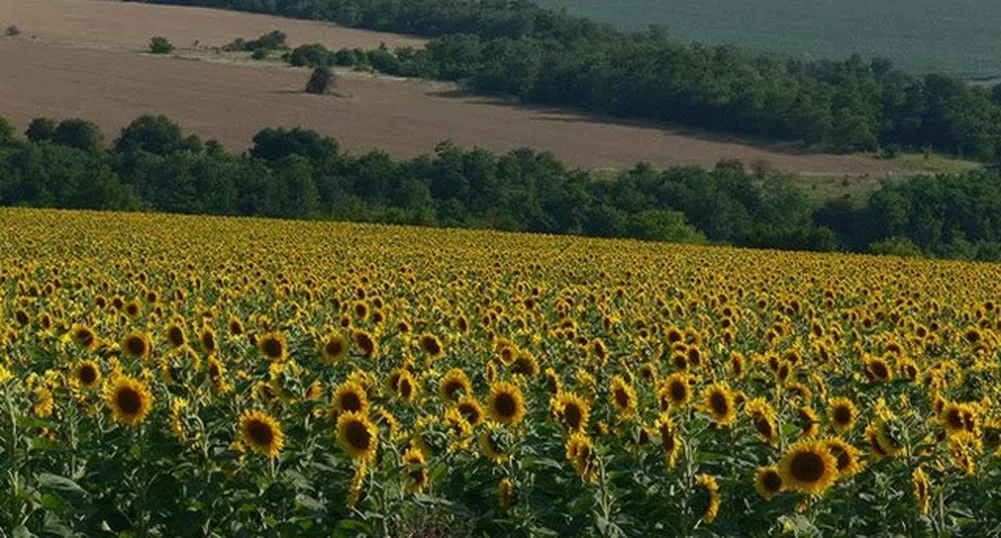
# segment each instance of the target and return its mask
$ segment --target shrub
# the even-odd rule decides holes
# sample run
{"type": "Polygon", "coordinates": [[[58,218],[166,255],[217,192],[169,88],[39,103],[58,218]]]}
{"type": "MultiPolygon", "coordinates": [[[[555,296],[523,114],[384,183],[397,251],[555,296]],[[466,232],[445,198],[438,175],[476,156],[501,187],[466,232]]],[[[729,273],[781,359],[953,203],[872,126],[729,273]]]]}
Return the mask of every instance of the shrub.
{"type": "Polygon", "coordinates": [[[21,34],[19,27],[15,25],[10,25],[5,28],[4,34],[9,37],[13,37],[17,36],[21,34]]]}
{"type": "Polygon", "coordinates": [[[316,67],[313,71],[309,80],[306,86],[306,92],[313,94],[325,94],[331,89],[334,83],[334,72],[328,67],[316,67]]]}
{"type": "Polygon", "coordinates": [[[149,51],[154,54],[167,54],[173,51],[174,47],[167,38],[160,36],[153,36],[150,42],[149,51]]]}

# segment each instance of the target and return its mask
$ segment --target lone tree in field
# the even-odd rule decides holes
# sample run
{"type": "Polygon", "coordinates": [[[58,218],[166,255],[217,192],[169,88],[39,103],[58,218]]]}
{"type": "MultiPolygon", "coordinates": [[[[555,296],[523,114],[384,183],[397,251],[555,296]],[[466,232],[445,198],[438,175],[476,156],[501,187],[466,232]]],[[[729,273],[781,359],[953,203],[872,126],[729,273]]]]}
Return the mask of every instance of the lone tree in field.
{"type": "Polygon", "coordinates": [[[174,47],[167,38],[160,36],[153,36],[150,42],[149,51],[154,54],[167,54],[173,51],[174,47]]]}
{"type": "Polygon", "coordinates": [[[321,95],[329,92],[332,88],[334,84],[334,72],[328,67],[316,67],[313,71],[305,89],[308,93],[321,95]]]}

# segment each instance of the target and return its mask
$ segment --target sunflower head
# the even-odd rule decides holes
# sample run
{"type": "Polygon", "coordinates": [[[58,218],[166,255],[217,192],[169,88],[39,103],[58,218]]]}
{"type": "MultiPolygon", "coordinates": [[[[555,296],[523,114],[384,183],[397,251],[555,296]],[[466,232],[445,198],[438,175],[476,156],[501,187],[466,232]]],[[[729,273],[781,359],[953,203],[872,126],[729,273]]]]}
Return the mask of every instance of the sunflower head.
{"type": "Polygon", "coordinates": [[[573,432],[586,431],[590,415],[590,407],[584,399],[573,393],[565,392],[558,395],[554,400],[553,408],[556,416],[568,432],[573,432]]]}
{"type": "Polygon", "coordinates": [[[691,387],[689,383],[689,375],[680,372],[672,374],[665,379],[658,392],[658,398],[662,412],[663,411],[680,408],[687,404],[691,399],[691,387]]]}
{"type": "Polygon", "coordinates": [[[72,378],[81,388],[91,389],[95,387],[100,383],[102,376],[100,368],[96,362],[89,360],[84,360],[77,363],[74,367],[72,373],[72,378]]]}
{"type": "Polygon", "coordinates": [[[439,394],[442,399],[447,402],[457,402],[460,397],[470,395],[472,391],[472,386],[468,377],[462,369],[458,368],[453,368],[446,373],[442,378],[439,384],[439,394]]]}
{"type": "Polygon", "coordinates": [[[72,340],[83,349],[87,351],[92,351],[97,348],[99,341],[95,331],[88,326],[84,325],[74,325],[70,332],[72,340]]]}
{"type": "Polygon", "coordinates": [[[676,426],[671,419],[666,413],[662,413],[655,424],[656,428],[656,436],[659,440],[660,444],[666,455],[668,466],[672,468],[676,465],[677,459],[681,450],[681,443],[679,439],[676,426]]]}
{"type": "Polygon", "coordinates": [[[510,371],[515,374],[519,374],[528,377],[533,377],[539,373],[539,367],[537,359],[529,352],[522,350],[517,353],[510,365],[510,371]]]}
{"type": "Polygon", "coordinates": [[[838,477],[837,461],[826,444],[819,441],[799,441],[789,447],[783,455],[778,465],[784,486],[788,489],[811,495],[819,495],[834,484],[838,477]]]}
{"type": "Polygon", "coordinates": [[[614,408],[618,416],[621,420],[627,420],[635,416],[637,411],[637,398],[635,390],[633,386],[625,381],[622,377],[617,375],[612,379],[609,391],[609,397],[614,408]]]}
{"type": "Polygon", "coordinates": [[[763,467],[758,469],[755,476],[755,488],[759,495],[766,499],[770,499],[775,495],[781,492],[784,487],[781,474],[776,466],[763,467]]]}
{"type": "Polygon", "coordinates": [[[288,356],[289,351],[287,341],[283,334],[274,332],[261,335],[257,339],[257,348],[264,357],[270,361],[275,362],[280,362],[285,360],[288,356]]]}
{"type": "Polygon", "coordinates": [[[719,487],[715,478],[706,474],[702,474],[697,477],[697,488],[694,493],[693,506],[696,513],[700,515],[700,519],[706,523],[711,523],[717,517],[720,506],[720,500],[719,487]]]}
{"type": "Polygon", "coordinates": [[[143,422],[152,408],[153,398],[148,385],[142,381],[125,375],[121,375],[106,384],[104,396],[105,401],[112,412],[113,419],[117,422],[131,426],[135,426],[143,422]]]}
{"type": "Polygon", "coordinates": [[[470,425],[475,427],[485,421],[486,413],[477,399],[471,396],[462,396],[459,400],[455,407],[463,416],[470,425]]]}
{"type": "Polygon", "coordinates": [[[328,364],[335,364],[341,362],[347,354],[349,347],[349,342],[341,333],[335,331],[324,339],[320,344],[320,350],[323,360],[328,364]]]}
{"type": "Polygon", "coordinates": [[[138,359],[144,359],[148,357],[151,351],[152,346],[150,337],[145,333],[138,331],[130,331],[122,340],[120,346],[123,352],[129,356],[138,359]]]}
{"type": "Polygon", "coordinates": [[[345,381],[336,388],[333,394],[333,404],[338,413],[352,412],[365,413],[367,412],[369,405],[367,394],[364,388],[356,382],[350,381],[345,381]]]}
{"type": "Polygon", "coordinates": [[[442,358],[445,354],[444,348],[440,340],[435,335],[428,333],[422,333],[418,339],[418,345],[423,351],[433,358],[442,358]]]}
{"type": "Polygon", "coordinates": [[[930,484],[927,476],[921,467],[917,467],[912,474],[911,481],[912,482],[913,494],[919,510],[922,514],[927,515],[930,508],[930,484]]]}
{"type": "Polygon", "coordinates": [[[365,414],[354,412],[347,412],[339,415],[336,427],[336,436],[339,444],[352,459],[364,462],[372,461],[376,453],[378,442],[378,430],[365,414]]]}
{"type": "Polygon", "coordinates": [[[177,349],[187,345],[187,339],[185,331],[183,327],[179,322],[174,321],[169,323],[164,331],[164,338],[171,349],[177,349]]]}
{"type": "Polygon", "coordinates": [[[199,335],[199,342],[204,352],[211,355],[216,352],[217,346],[216,332],[211,327],[206,325],[201,331],[199,335]]]}
{"type": "Polygon", "coordinates": [[[248,411],[243,412],[240,418],[238,428],[241,440],[255,452],[264,454],[270,457],[277,457],[284,446],[285,438],[282,430],[277,420],[268,413],[261,411],[248,411]]]}
{"type": "Polygon", "coordinates": [[[858,412],[853,402],[847,398],[837,397],[830,400],[828,406],[828,416],[836,432],[842,434],[852,429],[858,416],[858,412]]]}
{"type": "Polygon", "coordinates": [[[726,426],[734,422],[736,415],[736,407],[733,395],[728,384],[724,382],[718,382],[710,385],[703,391],[703,401],[706,411],[711,415],[718,426],[726,426]]]}
{"type": "Polygon", "coordinates": [[[490,393],[487,399],[487,405],[488,413],[493,420],[503,424],[519,424],[524,417],[526,410],[524,397],[521,390],[518,386],[508,382],[495,382],[490,387],[490,393]]]}
{"type": "Polygon", "coordinates": [[[416,447],[411,447],[402,455],[403,465],[403,474],[407,484],[407,489],[412,492],[421,492],[427,487],[429,478],[428,470],[425,464],[425,458],[422,451],[416,447]]]}
{"type": "Polygon", "coordinates": [[[861,452],[855,447],[839,438],[835,437],[823,441],[837,462],[837,470],[840,478],[847,478],[855,475],[862,471],[864,467],[861,457],[861,452]]]}
{"type": "Polygon", "coordinates": [[[566,443],[566,457],[568,461],[581,478],[586,482],[592,482],[596,480],[597,474],[597,468],[594,461],[594,448],[593,443],[589,437],[582,432],[576,432],[569,437],[566,443]]]}
{"type": "Polygon", "coordinates": [[[365,357],[372,357],[378,354],[378,345],[374,336],[366,331],[360,330],[353,330],[351,333],[355,345],[365,357]]]}

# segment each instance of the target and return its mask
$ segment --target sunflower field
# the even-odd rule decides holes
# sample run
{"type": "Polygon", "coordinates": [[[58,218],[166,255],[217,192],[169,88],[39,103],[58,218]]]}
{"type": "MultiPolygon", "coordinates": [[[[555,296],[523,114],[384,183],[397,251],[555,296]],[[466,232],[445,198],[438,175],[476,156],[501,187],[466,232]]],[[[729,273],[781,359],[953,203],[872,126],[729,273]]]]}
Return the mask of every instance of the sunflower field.
{"type": "Polygon", "coordinates": [[[1001,302],[1001,267],[995,265],[734,249],[577,238],[350,224],[155,215],[1,209],[0,228],[0,536],[876,536],[985,536],[1001,534],[1001,302]]]}

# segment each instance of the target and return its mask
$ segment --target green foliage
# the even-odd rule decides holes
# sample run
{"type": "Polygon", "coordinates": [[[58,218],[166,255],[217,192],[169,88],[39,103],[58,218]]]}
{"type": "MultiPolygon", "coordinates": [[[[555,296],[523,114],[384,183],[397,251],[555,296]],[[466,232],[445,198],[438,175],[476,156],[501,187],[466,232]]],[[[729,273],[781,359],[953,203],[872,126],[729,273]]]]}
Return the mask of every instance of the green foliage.
{"type": "Polygon", "coordinates": [[[160,36],[155,36],[150,39],[149,52],[153,54],[168,54],[174,50],[174,46],[167,38],[160,36]]]}
{"type": "Polygon", "coordinates": [[[499,156],[481,149],[464,149],[446,141],[431,154],[399,161],[378,150],[355,156],[343,154],[336,140],[307,129],[264,128],[253,138],[253,146],[246,154],[229,154],[215,141],[203,143],[164,116],[142,115],[123,130],[108,150],[95,124],[80,120],[33,120],[21,141],[10,124],[0,120],[0,205],[133,209],[187,213],[330,219],[598,236],[816,251],[845,250],[901,255],[921,255],[1001,261],[1001,171],[991,170],[917,177],[884,185],[862,208],[846,200],[834,200],[816,209],[801,189],[781,175],[745,171],[737,161],[722,161],[713,170],[691,167],[657,170],[644,163],[608,177],[570,169],[549,154],[523,148],[499,156]]]}
{"type": "Polygon", "coordinates": [[[329,50],[322,44],[316,43],[317,44],[302,45],[292,50],[285,58],[290,65],[297,67],[329,67],[335,65],[335,54],[329,50]]]}
{"type": "Polygon", "coordinates": [[[315,67],[306,85],[305,90],[308,93],[321,95],[329,92],[332,88],[335,81],[334,73],[332,69],[328,67],[315,67]]]}
{"type": "Polygon", "coordinates": [[[287,37],[285,33],[277,30],[273,30],[255,39],[249,41],[242,38],[238,38],[232,42],[224,46],[222,50],[231,51],[257,52],[260,51],[265,54],[269,51],[280,50],[284,50],[288,48],[286,43],[287,37]]]}

